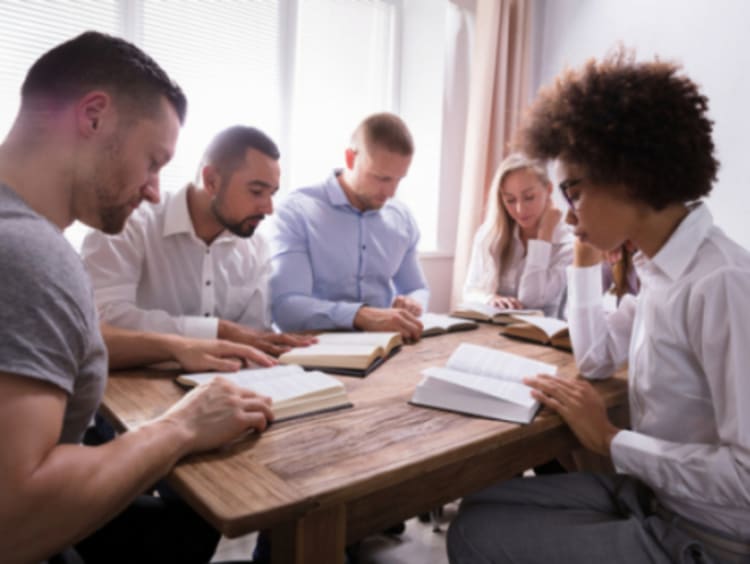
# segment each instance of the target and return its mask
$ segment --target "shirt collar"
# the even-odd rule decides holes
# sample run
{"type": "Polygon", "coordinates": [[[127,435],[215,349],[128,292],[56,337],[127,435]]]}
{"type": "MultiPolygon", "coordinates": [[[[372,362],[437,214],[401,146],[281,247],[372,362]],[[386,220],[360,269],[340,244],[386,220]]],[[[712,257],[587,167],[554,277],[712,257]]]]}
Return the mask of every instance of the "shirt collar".
{"type": "MultiPolygon", "coordinates": [[[[335,207],[344,207],[358,214],[376,214],[380,212],[382,208],[375,210],[367,210],[363,212],[351,204],[340,183],[339,177],[342,173],[344,169],[335,169],[325,183],[324,188],[328,199],[331,205],[335,207]]],[[[390,200],[387,200],[385,205],[389,204],[390,200]]]]}
{"type": "Polygon", "coordinates": [[[700,246],[708,234],[713,224],[712,215],[704,203],[700,202],[689,206],[689,213],[680,223],[670,237],[654,257],[650,259],[642,253],[637,253],[634,259],[634,264],[639,273],[661,273],[673,281],[678,280],[693,260],[700,246]]]}
{"type": "Polygon", "coordinates": [[[163,233],[163,237],[168,237],[175,234],[187,233],[195,236],[195,232],[189,212],[187,199],[188,191],[191,185],[189,184],[168,197],[165,206],[163,233]]]}
{"type": "MultiPolygon", "coordinates": [[[[188,184],[177,192],[169,196],[165,203],[163,237],[167,237],[178,234],[187,234],[196,240],[200,240],[197,236],[189,213],[188,204],[188,191],[192,184],[188,184]]],[[[238,238],[225,229],[212,243],[213,244],[233,241],[238,238]]]]}

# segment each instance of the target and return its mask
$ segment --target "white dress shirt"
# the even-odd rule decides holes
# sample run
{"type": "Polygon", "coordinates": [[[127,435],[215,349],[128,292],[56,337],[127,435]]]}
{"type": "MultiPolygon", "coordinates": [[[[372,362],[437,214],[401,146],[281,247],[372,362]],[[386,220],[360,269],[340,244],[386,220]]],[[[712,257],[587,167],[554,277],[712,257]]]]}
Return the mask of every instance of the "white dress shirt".
{"type": "Polygon", "coordinates": [[[110,237],[94,230],[86,236],[81,251],[85,264],[93,282],[97,307],[102,321],[124,328],[204,338],[216,338],[219,319],[230,320],[251,328],[269,330],[271,325],[269,294],[270,252],[267,244],[258,232],[246,240],[224,231],[209,246],[197,237],[188,210],[186,187],[178,192],[165,195],[159,205],[144,204],[133,213],[122,233],[110,237]]]}
{"type": "Polygon", "coordinates": [[[553,232],[551,242],[535,239],[528,240],[525,255],[518,224],[513,229],[511,243],[513,260],[506,264],[501,264],[495,291],[491,293],[485,286],[489,271],[496,267],[484,247],[487,229],[483,224],[474,237],[470,262],[464,288],[463,297],[464,301],[478,301],[486,304],[495,294],[517,298],[525,308],[540,308],[549,316],[557,316],[566,285],[565,270],[572,262],[573,252],[573,236],[569,226],[562,219],[556,226],[553,232]]]}
{"type": "Polygon", "coordinates": [[[581,373],[588,378],[604,378],[628,360],[630,417],[632,430],[619,431],[611,444],[611,454],[617,470],[637,477],[652,488],[663,505],[685,517],[750,541],[750,394],[750,253],[725,236],[715,225],[705,204],[695,206],[652,260],[638,253],[633,260],[642,285],[638,296],[626,296],[617,311],[606,316],[601,310],[601,267],[569,268],[569,324],[576,360],[581,373]]]}

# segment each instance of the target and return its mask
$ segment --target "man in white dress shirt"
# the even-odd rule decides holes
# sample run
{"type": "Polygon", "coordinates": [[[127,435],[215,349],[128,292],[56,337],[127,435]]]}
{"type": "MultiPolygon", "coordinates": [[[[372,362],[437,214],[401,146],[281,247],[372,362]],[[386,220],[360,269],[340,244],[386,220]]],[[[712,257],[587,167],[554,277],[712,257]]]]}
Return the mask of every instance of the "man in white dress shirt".
{"type": "Polygon", "coordinates": [[[526,380],[534,396],[564,419],[583,445],[594,452],[611,456],[618,474],[572,474],[513,480],[465,498],[458,516],[450,528],[448,546],[451,563],[552,562],[690,563],[750,561],[750,411],[746,407],[750,392],[750,254],[715,226],[703,198],[710,193],[717,171],[707,99],[676,65],[662,62],[635,63],[622,52],[567,73],[539,95],[519,136],[524,150],[537,158],[559,158],[564,179],[560,187],[570,206],[567,219],[578,237],[573,265],[568,272],[570,331],[577,364],[584,378],[607,378],[627,361],[631,429],[619,429],[609,421],[603,400],[587,380],[540,376],[526,380]],[[625,296],[616,311],[608,315],[603,311],[600,263],[604,252],[629,242],[639,250],[633,261],[642,286],[638,296],[625,296]]]}
{"type": "Polygon", "coordinates": [[[93,281],[97,306],[102,320],[115,326],[151,332],[170,333],[199,338],[219,338],[254,346],[270,354],[278,354],[293,346],[309,343],[310,338],[271,332],[269,276],[270,256],[267,243],[255,230],[261,221],[273,211],[272,197],[278,188],[280,174],[278,149],[273,141],[261,131],[253,127],[233,126],[219,133],[205,152],[197,185],[191,183],[176,193],[166,195],[159,205],[143,206],[134,212],[122,233],[110,236],[94,230],[84,239],[82,256],[93,281]]]}

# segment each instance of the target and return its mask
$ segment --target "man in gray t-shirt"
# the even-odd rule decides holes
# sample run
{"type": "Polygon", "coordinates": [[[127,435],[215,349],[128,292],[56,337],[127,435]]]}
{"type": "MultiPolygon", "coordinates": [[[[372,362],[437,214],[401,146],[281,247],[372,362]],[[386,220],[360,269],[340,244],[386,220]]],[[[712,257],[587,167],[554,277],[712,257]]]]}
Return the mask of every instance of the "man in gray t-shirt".
{"type": "Polygon", "coordinates": [[[92,290],[80,259],[74,250],[61,235],[58,228],[33,210],[10,188],[0,183],[0,264],[4,265],[0,274],[0,372],[20,375],[49,382],[64,390],[68,396],[60,439],[62,443],[79,443],[100,400],[106,382],[107,358],[92,300],[92,290]]]}
{"type": "MultiPolygon", "coordinates": [[[[99,403],[106,382],[107,356],[96,318],[91,289],[81,263],[61,233],[74,219],[108,233],[119,233],[131,211],[143,200],[158,201],[158,172],[172,155],[187,103],[181,91],[152,59],[124,40],[89,31],[49,51],[33,64],[22,86],[20,111],[0,150],[0,427],[0,552],[4,561],[38,562],[73,544],[87,562],[208,562],[219,535],[194,514],[160,498],[138,495],[166,474],[186,454],[215,448],[253,429],[262,431],[273,417],[267,400],[221,379],[193,391],[156,420],[94,449],[77,444],[99,403]]],[[[123,347],[129,336],[111,333],[113,349],[121,359],[124,350],[137,350],[136,358],[148,359],[148,347],[123,347]]]]}

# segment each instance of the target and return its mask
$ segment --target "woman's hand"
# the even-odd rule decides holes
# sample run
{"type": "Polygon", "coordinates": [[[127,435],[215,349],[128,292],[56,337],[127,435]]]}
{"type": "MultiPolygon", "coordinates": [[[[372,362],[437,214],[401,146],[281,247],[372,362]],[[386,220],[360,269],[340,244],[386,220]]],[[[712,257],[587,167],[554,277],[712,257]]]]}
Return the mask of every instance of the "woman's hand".
{"type": "Polygon", "coordinates": [[[513,297],[497,295],[494,295],[489,302],[490,305],[501,309],[523,309],[523,304],[517,299],[513,297]]]}
{"type": "Polygon", "coordinates": [[[539,226],[537,234],[537,239],[549,242],[551,242],[554,231],[556,227],[562,218],[562,211],[555,206],[551,198],[550,198],[545,209],[540,218],[539,226]]]}

